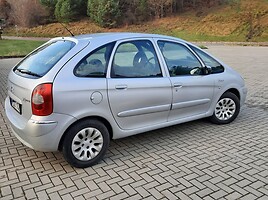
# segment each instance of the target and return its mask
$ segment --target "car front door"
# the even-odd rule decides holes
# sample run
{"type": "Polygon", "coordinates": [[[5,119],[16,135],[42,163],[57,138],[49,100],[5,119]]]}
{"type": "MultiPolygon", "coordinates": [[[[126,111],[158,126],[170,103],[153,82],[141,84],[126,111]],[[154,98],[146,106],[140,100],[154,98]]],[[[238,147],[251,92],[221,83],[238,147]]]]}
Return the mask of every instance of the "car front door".
{"type": "Polygon", "coordinates": [[[209,75],[205,75],[201,63],[188,47],[183,44],[169,41],[164,41],[159,40],[157,43],[162,54],[169,72],[172,86],[173,97],[171,110],[168,119],[170,121],[187,118],[198,118],[198,116],[204,116],[208,110],[212,100],[214,91],[214,81],[213,76],[209,75]]]}
{"type": "Polygon", "coordinates": [[[150,39],[141,39],[137,40],[130,40],[117,42],[116,47],[113,53],[113,58],[110,67],[110,76],[107,80],[108,86],[108,95],[110,106],[110,108],[115,120],[121,129],[134,129],[141,128],[167,122],[168,115],[170,110],[172,97],[171,84],[169,78],[164,75],[160,65],[158,59],[153,43],[150,39]]]}

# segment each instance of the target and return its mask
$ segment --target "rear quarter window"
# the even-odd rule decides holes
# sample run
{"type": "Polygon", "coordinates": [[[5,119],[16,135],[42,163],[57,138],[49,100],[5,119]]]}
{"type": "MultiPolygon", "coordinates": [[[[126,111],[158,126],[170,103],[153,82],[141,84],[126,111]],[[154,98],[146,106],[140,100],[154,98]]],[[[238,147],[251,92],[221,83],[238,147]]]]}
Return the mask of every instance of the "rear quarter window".
{"type": "Polygon", "coordinates": [[[58,40],[60,41],[56,41],[50,42],[39,48],[34,51],[30,54],[24,59],[14,68],[14,72],[22,76],[32,77],[36,77],[36,78],[44,76],[63,56],[75,46],[75,43],[71,41],[63,40],[58,40]]]}

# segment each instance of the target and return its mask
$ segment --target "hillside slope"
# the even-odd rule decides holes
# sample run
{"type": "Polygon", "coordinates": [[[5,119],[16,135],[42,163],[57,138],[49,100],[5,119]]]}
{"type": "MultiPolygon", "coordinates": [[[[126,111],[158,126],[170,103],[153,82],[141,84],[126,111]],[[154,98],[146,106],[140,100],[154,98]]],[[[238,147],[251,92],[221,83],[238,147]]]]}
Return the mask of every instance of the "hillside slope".
{"type": "MultiPolygon", "coordinates": [[[[125,32],[143,32],[158,33],[176,36],[185,39],[193,41],[264,41],[268,42],[268,0],[232,0],[235,2],[239,2],[226,5],[222,5],[217,7],[197,9],[193,11],[186,11],[175,16],[163,18],[137,25],[130,25],[115,29],[104,29],[91,22],[90,20],[84,19],[78,22],[72,22],[65,25],[75,34],[80,34],[100,32],[122,31],[125,32]]],[[[29,29],[8,30],[8,34],[26,36],[38,36],[47,37],[69,35],[69,33],[58,23],[51,23],[53,24],[44,25],[29,29]]]]}

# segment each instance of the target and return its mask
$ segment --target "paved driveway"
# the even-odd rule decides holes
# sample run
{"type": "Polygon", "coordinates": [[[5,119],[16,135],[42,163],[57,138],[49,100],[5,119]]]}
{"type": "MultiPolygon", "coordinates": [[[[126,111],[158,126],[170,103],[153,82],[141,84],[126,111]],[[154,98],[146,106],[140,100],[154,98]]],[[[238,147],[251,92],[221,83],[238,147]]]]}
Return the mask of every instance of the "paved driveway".
{"type": "Polygon", "coordinates": [[[0,199],[108,199],[190,199],[268,199],[268,47],[260,47],[216,46],[210,46],[208,51],[217,56],[232,66],[244,76],[249,90],[248,98],[237,120],[228,125],[217,126],[203,120],[187,123],[118,140],[113,141],[104,159],[100,164],[84,169],[78,169],[70,167],[59,152],[51,153],[36,152],[22,145],[12,134],[8,126],[4,113],[3,101],[6,95],[6,78],[11,65],[18,60],[0,60],[0,180],[0,199]]]}

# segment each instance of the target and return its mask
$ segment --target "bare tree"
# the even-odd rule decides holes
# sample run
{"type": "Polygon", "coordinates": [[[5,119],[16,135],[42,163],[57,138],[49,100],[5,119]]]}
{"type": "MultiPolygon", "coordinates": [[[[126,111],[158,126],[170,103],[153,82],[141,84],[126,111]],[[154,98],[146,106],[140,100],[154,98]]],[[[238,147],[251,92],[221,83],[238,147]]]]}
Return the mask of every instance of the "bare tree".
{"type": "Polygon", "coordinates": [[[42,16],[45,16],[45,11],[43,7],[40,4],[38,0],[19,0],[21,1],[15,0],[7,0],[11,7],[10,17],[9,15],[9,17],[13,19],[13,23],[19,26],[26,27],[31,27],[36,25],[40,23],[39,22],[42,16]]]}
{"type": "Polygon", "coordinates": [[[5,20],[8,19],[8,14],[10,11],[10,4],[6,1],[8,0],[0,0],[0,18],[5,19],[5,20]]]}
{"type": "Polygon", "coordinates": [[[154,12],[155,17],[160,18],[162,18],[166,16],[167,15],[166,10],[168,10],[170,7],[172,11],[173,1],[174,0],[148,0],[149,6],[151,7],[154,12]]]}

